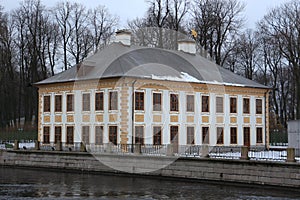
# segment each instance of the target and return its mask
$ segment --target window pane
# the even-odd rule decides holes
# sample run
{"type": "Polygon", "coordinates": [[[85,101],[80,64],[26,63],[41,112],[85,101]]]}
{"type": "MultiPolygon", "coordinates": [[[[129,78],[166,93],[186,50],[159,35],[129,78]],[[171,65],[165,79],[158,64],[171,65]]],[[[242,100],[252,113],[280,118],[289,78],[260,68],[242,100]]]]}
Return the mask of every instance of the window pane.
{"type": "Polygon", "coordinates": [[[104,96],[103,92],[98,92],[100,93],[96,93],[95,100],[95,109],[96,111],[103,110],[104,104],[104,96]]]}
{"type": "Polygon", "coordinates": [[[61,127],[60,126],[56,126],[55,129],[55,143],[61,142],[61,127]]]}
{"type": "Polygon", "coordinates": [[[109,104],[109,110],[118,110],[118,93],[115,91],[111,91],[109,94],[109,99],[110,97],[109,104]]]}
{"type": "Polygon", "coordinates": [[[96,126],[95,129],[95,144],[98,145],[104,144],[103,143],[103,126],[96,126]]]}
{"type": "Polygon", "coordinates": [[[255,142],[259,143],[263,143],[263,137],[262,128],[260,127],[259,126],[256,130],[256,139],[257,141],[255,142]]]}
{"type": "Polygon", "coordinates": [[[219,113],[223,113],[223,97],[216,97],[216,112],[219,113]]]}
{"type": "Polygon", "coordinates": [[[230,143],[233,144],[237,144],[237,128],[235,127],[231,127],[230,130],[230,143]]]}
{"type": "Polygon", "coordinates": [[[170,143],[173,144],[178,144],[178,126],[171,126],[170,129],[170,143]]]}
{"type": "Polygon", "coordinates": [[[88,126],[83,126],[82,129],[82,142],[86,143],[84,144],[89,144],[90,140],[89,142],[90,127],[88,126]]]}
{"type": "Polygon", "coordinates": [[[153,111],[161,111],[161,101],[162,103],[161,98],[161,93],[153,93],[153,111]]]}
{"type": "Polygon", "coordinates": [[[144,132],[143,134],[144,130],[144,127],[142,126],[136,126],[135,129],[135,144],[144,144],[144,132]]]}
{"type": "Polygon", "coordinates": [[[262,114],[262,99],[256,99],[256,114],[262,114]]]}
{"type": "Polygon", "coordinates": [[[170,111],[178,111],[179,109],[178,95],[176,94],[170,94],[170,111]]]}
{"type": "Polygon", "coordinates": [[[114,144],[117,145],[117,126],[109,126],[109,141],[114,144]]]}
{"type": "Polygon", "coordinates": [[[43,143],[45,144],[49,144],[50,142],[50,127],[44,127],[43,130],[43,143]]]}
{"type": "Polygon", "coordinates": [[[72,94],[68,94],[67,97],[67,112],[75,111],[74,110],[74,95],[72,94]]]}
{"type": "Polygon", "coordinates": [[[90,94],[88,93],[84,94],[83,94],[82,98],[83,104],[83,111],[90,111],[90,94]]]}
{"type": "Polygon", "coordinates": [[[209,144],[209,127],[202,127],[202,143],[205,144],[209,144]]]}
{"type": "Polygon", "coordinates": [[[156,126],[154,127],[153,128],[153,144],[156,145],[161,145],[161,128],[160,126],[156,126]]]}
{"type": "Polygon", "coordinates": [[[67,142],[65,143],[69,144],[73,144],[74,140],[73,137],[74,139],[74,127],[72,126],[68,126],[67,129],[67,142]]]}
{"type": "Polygon", "coordinates": [[[243,113],[245,114],[249,114],[250,112],[250,100],[248,98],[244,98],[243,101],[243,113]]]}
{"type": "Polygon", "coordinates": [[[187,98],[187,103],[186,107],[188,112],[194,112],[194,95],[188,95],[186,96],[187,98]]]}
{"type": "Polygon", "coordinates": [[[50,112],[50,96],[44,96],[44,112],[50,112]]]}
{"type": "Polygon", "coordinates": [[[223,144],[224,143],[223,128],[224,127],[217,127],[217,144],[223,144]]]}
{"type": "Polygon", "coordinates": [[[202,112],[209,112],[209,96],[202,96],[202,112]]]}
{"type": "Polygon", "coordinates": [[[62,110],[62,95],[55,95],[55,112],[61,112],[62,110]]]}
{"type": "Polygon", "coordinates": [[[135,92],[135,110],[144,110],[144,92],[135,92]]]}
{"type": "Polygon", "coordinates": [[[187,127],[187,144],[194,144],[194,127],[187,127]]]}
{"type": "Polygon", "coordinates": [[[233,97],[231,97],[230,100],[230,113],[237,113],[237,98],[233,97]]]}

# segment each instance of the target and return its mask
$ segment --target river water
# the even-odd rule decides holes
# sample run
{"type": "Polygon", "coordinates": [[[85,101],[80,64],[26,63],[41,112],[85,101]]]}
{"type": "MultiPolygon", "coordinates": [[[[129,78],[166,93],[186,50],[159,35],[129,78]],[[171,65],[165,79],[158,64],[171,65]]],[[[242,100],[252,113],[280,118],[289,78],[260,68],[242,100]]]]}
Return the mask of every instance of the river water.
{"type": "Polygon", "coordinates": [[[20,169],[0,167],[0,199],[91,199],[183,199],[201,199],[205,200],[226,199],[230,200],[237,199],[241,200],[248,199],[265,199],[270,200],[276,199],[280,200],[285,199],[300,199],[300,192],[278,188],[269,188],[262,186],[240,186],[224,184],[208,183],[177,180],[170,180],[154,178],[135,177],[108,175],[90,174],[70,172],[57,172],[42,170],[20,169]]]}

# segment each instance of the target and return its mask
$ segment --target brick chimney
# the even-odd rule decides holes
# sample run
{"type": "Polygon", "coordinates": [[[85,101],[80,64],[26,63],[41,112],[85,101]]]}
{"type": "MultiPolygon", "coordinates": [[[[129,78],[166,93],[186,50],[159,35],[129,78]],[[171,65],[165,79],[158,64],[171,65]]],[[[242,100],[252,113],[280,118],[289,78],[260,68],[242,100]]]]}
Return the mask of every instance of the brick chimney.
{"type": "Polygon", "coordinates": [[[179,40],[178,43],[178,51],[182,51],[186,53],[195,54],[196,54],[196,45],[194,40],[190,39],[185,39],[183,40],[179,40]]]}
{"type": "Polygon", "coordinates": [[[120,30],[116,31],[116,35],[115,42],[120,42],[124,45],[130,46],[131,44],[131,32],[128,30],[122,29],[124,30],[120,30]]]}

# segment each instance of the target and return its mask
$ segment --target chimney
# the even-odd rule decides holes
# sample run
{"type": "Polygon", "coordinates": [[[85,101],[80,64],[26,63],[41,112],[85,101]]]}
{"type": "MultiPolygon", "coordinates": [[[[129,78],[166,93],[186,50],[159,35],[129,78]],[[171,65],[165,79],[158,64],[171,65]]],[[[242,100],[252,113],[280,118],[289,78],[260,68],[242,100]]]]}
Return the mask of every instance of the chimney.
{"type": "Polygon", "coordinates": [[[122,30],[118,30],[116,33],[115,43],[116,41],[117,43],[120,42],[124,45],[130,46],[131,44],[131,32],[128,30],[124,29],[122,30]]]}
{"type": "Polygon", "coordinates": [[[183,40],[179,40],[178,43],[178,51],[182,51],[186,53],[195,54],[196,54],[196,45],[194,40],[190,39],[185,39],[183,40]]]}

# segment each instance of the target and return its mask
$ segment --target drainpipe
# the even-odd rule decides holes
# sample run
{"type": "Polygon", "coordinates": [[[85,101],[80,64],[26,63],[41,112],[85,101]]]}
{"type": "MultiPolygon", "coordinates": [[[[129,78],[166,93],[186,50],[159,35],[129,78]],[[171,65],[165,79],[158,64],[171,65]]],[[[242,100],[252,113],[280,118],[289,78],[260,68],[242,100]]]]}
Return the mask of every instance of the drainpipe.
{"type": "Polygon", "coordinates": [[[131,115],[132,121],[132,134],[131,138],[132,136],[131,140],[132,140],[131,146],[131,150],[132,154],[134,151],[133,146],[134,148],[134,98],[135,100],[134,86],[137,80],[134,80],[132,84],[132,114],[131,112],[132,117],[131,115]]]}

